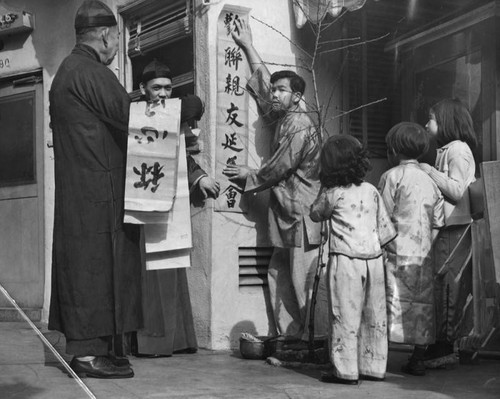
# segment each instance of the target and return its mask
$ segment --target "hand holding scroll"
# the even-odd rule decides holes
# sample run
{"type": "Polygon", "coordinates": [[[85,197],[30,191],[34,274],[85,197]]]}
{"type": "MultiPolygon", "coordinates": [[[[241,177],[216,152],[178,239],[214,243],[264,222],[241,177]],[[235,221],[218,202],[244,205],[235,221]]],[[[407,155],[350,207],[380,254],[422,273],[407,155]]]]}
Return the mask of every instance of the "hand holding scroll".
{"type": "Polygon", "coordinates": [[[220,185],[217,181],[212,178],[208,176],[204,176],[206,177],[202,177],[199,181],[199,188],[202,194],[204,199],[207,198],[212,198],[216,199],[218,197],[220,189],[220,185]]]}
{"type": "Polygon", "coordinates": [[[221,172],[226,176],[227,176],[230,181],[240,182],[244,182],[249,174],[251,170],[248,166],[238,165],[226,164],[225,168],[221,172]]]}

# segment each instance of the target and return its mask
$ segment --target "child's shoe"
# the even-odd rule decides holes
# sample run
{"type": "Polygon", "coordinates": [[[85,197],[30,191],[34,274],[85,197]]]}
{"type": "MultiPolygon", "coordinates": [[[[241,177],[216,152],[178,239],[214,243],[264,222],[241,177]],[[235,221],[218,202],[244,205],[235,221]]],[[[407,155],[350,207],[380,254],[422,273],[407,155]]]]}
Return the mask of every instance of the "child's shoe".
{"type": "Polygon", "coordinates": [[[416,359],[416,358],[412,356],[409,360],[407,364],[403,366],[402,367],[401,369],[404,373],[409,374],[416,376],[424,376],[426,372],[426,368],[423,360],[416,359]]]}
{"type": "Polygon", "coordinates": [[[322,373],[321,376],[320,380],[323,382],[329,383],[333,383],[349,385],[356,385],[358,384],[358,380],[345,379],[338,377],[333,374],[327,373],[322,373]]]}
{"type": "Polygon", "coordinates": [[[377,377],[365,374],[360,374],[359,378],[365,380],[369,381],[380,382],[385,380],[385,377],[377,377]]]}
{"type": "Polygon", "coordinates": [[[426,368],[431,369],[444,368],[458,364],[458,359],[455,353],[454,354],[453,344],[445,341],[439,341],[434,344],[428,346],[424,358],[424,364],[426,368]]]}

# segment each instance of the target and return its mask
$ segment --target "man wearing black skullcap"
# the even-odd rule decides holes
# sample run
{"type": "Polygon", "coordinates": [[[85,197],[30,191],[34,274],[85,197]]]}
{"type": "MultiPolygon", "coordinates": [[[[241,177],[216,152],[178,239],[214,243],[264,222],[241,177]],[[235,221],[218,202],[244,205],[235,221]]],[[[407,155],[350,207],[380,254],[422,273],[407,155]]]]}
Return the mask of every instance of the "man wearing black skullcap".
{"type": "MultiPolygon", "coordinates": [[[[141,357],[148,357],[169,356],[174,353],[183,352],[194,353],[197,349],[197,342],[195,334],[186,273],[185,268],[143,271],[142,281],[143,285],[143,300],[144,328],[132,336],[132,354],[141,357]]],[[[161,107],[165,100],[171,97],[172,91],[172,75],[170,69],[165,65],[155,60],[148,64],[144,69],[142,74],[140,88],[143,95],[142,100],[147,101],[149,111],[154,112],[155,107],[161,107]]],[[[188,184],[191,192],[198,190],[204,198],[217,198],[220,188],[220,184],[210,177],[206,173],[196,162],[187,149],[188,184]]],[[[202,102],[197,96],[192,95],[181,98],[181,129],[185,134],[191,130],[187,124],[193,120],[199,120],[203,112],[202,102]]],[[[186,147],[194,148],[193,144],[186,141],[186,147]]]]}
{"type": "MultiPolygon", "coordinates": [[[[144,100],[150,103],[153,108],[172,96],[172,75],[170,69],[164,64],[156,60],[154,60],[145,67],[141,78],[140,89],[144,100]]],[[[187,156],[188,168],[188,178],[191,191],[195,188],[198,187],[203,197],[217,198],[220,186],[216,181],[208,176],[199,166],[191,156],[187,156]]],[[[193,98],[196,97],[201,104],[201,100],[197,97],[192,95],[181,98],[181,129],[189,129],[188,123],[194,119],[199,119],[202,115],[191,115],[193,98]]]]}
{"type": "Polygon", "coordinates": [[[115,76],[106,66],[110,64],[117,52],[119,34],[115,17],[109,7],[97,0],[85,0],[75,16],[76,45],[60,66],[54,78],[50,92],[50,111],[54,148],[55,170],[55,210],[51,299],[49,319],[49,328],[63,332],[66,339],[66,352],[74,356],[70,365],[77,374],[98,378],[128,378],[134,375],[127,359],[115,357],[110,350],[113,336],[139,329],[142,324],[140,281],[141,267],[139,244],[139,231],[137,226],[123,224],[125,172],[130,99],[128,95],[115,76]]]}

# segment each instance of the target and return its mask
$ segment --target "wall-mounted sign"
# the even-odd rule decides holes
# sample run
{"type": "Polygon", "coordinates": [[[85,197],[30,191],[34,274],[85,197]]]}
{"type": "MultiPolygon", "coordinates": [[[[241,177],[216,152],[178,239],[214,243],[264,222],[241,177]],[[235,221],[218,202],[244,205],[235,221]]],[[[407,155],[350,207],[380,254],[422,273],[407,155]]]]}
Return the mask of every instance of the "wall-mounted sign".
{"type": "Polygon", "coordinates": [[[9,10],[3,7],[0,7],[0,37],[4,36],[17,34],[27,32],[31,32],[33,29],[33,15],[25,11],[19,11],[9,10]]]}
{"type": "Polygon", "coordinates": [[[249,94],[245,88],[247,78],[250,74],[249,66],[243,51],[234,41],[231,36],[231,32],[234,27],[235,21],[241,18],[248,20],[249,9],[240,7],[226,5],[221,12],[218,20],[217,43],[218,48],[217,59],[217,129],[216,137],[217,141],[216,154],[217,163],[215,172],[216,178],[221,184],[221,194],[215,203],[215,211],[241,213],[245,211],[240,205],[242,189],[229,181],[221,172],[226,164],[247,164],[249,127],[248,120],[249,94]]]}

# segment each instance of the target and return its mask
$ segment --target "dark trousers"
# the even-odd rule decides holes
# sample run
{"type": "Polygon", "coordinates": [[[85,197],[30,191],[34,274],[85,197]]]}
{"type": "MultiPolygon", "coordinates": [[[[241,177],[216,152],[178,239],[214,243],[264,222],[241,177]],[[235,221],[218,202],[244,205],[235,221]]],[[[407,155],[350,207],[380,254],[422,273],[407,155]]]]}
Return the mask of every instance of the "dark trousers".
{"type": "MultiPolygon", "coordinates": [[[[464,310],[471,287],[472,280],[471,269],[464,266],[464,262],[468,253],[471,249],[468,245],[469,241],[465,240],[466,244],[460,246],[457,252],[458,256],[453,257],[446,270],[442,275],[436,276],[435,285],[436,311],[436,320],[437,332],[436,341],[444,341],[452,343],[461,335],[461,322],[464,316],[464,310]]],[[[440,231],[434,247],[435,265],[437,270],[443,265],[459,242],[460,239],[465,232],[468,226],[464,225],[462,226],[449,226],[440,231]]]]}
{"type": "Polygon", "coordinates": [[[67,339],[66,344],[66,353],[72,355],[76,357],[93,356],[107,356],[111,348],[112,342],[112,336],[108,336],[104,337],[101,337],[90,339],[79,340],[67,339]]]}

